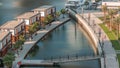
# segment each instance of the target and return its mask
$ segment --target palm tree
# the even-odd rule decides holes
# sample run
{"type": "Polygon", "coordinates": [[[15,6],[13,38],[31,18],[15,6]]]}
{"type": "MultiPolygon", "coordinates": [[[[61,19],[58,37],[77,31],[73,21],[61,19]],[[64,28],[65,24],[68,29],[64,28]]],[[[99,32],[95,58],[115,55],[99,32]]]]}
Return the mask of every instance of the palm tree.
{"type": "Polygon", "coordinates": [[[119,28],[120,20],[120,16],[119,16],[115,18],[114,21],[117,25],[118,26],[117,29],[117,37],[119,41],[119,28]]]}
{"type": "Polygon", "coordinates": [[[30,25],[29,29],[29,33],[32,40],[32,34],[34,33],[35,29],[33,25],[30,25]]]}
{"type": "Polygon", "coordinates": [[[64,13],[65,15],[66,11],[65,9],[61,9],[61,13],[63,14],[63,19],[64,17],[64,13]]]}
{"type": "Polygon", "coordinates": [[[102,10],[104,13],[104,24],[106,21],[106,16],[107,8],[106,4],[104,5],[102,5],[102,10]]]}
{"type": "Polygon", "coordinates": [[[58,19],[61,14],[59,11],[57,12],[56,13],[56,18],[58,21],[58,19]]]}
{"type": "Polygon", "coordinates": [[[13,53],[11,52],[7,53],[3,58],[3,63],[8,67],[6,68],[11,68],[12,66],[12,64],[15,59],[15,57],[13,53]]]}
{"type": "Polygon", "coordinates": [[[109,9],[108,13],[110,16],[110,24],[109,25],[110,30],[111,32],[112,28],[113,17],[116,13],[116,11],[112,9],[109,9]]]}
{"type": "Polygon", "coordinates": [[[38,30],[39,26],[39,23],[38,22],[34,22],[33,26],[34,30],[38,30]]]}
{"type": "Polygon", "coordinates": [[[45,17],[44,22],[43,20],[44,24],[47,24],[49,21],[47,17],[45,17]]]}
{"type": "MultiPolygon", "coordinates": [[[[21,46],[17,40],[15,44],[13,44],[13,47],[15,50],[18,50],[20,47],[21,46]]],[[[17,52],[18,52],[19,51],[17,51],[17,52]]]]}
{"type": "Polygon", "coordinates": [[[53,19],[52,15],[48,15],[47,17],[48,21],[49,24],[53,19]]]}
{"type": "Polygon", "coordinates": [[[18,55],[18,51],[19,47],[22,51],[23,46],[22,48],[22,46],[24,42],[25,41],[19,40],[17,41],[16,42],[13,46],[14,50],[16,50],[17,52],[18,55]]]}
{"type": "Polygon", "coordinates": [[[24,45],[25,40],[25,37],[22,35],[20,35],[19,37],[19,41],[20,39],[24,45]]]}

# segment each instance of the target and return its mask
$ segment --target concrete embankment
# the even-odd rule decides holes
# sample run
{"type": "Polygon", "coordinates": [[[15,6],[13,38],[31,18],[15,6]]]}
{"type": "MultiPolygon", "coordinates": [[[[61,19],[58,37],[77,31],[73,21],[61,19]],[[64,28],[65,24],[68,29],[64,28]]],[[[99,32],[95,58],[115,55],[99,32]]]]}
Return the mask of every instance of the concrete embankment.
{"type": "Polygon", "coordinates": [[[94,32],[91,28],[92,27],[88,26],[88,22],[87,24],[86,21],[78,14],[77,14],[71,10],[69,10],[69,13],[71,17],[77,21],[80,26],[84,31],[87,35],[91,41],[89,42],[92,42],[92,45],[95,50],[95,53],[98,53],[100,56],[102,52],[101,49],[98,38],[96,36],[94,32]]]}

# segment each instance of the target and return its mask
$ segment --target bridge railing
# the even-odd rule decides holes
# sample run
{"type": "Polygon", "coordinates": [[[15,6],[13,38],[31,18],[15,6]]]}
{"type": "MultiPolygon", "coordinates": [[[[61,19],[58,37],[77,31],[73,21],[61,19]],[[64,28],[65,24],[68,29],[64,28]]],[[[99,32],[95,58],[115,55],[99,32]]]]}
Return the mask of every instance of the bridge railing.
{"type": "Polygon", "coordinates": [[[52,57],[49,59],[44,59],[44,62],[64,62],[75,61],[88,60],[98,59],[102,57],[102,56],[97,55],[85,56],[80,56],[76,54],[77,55],[71,55],[73,56],[69,55],[65,56],[54,57],[56,58],[52,57]]]}

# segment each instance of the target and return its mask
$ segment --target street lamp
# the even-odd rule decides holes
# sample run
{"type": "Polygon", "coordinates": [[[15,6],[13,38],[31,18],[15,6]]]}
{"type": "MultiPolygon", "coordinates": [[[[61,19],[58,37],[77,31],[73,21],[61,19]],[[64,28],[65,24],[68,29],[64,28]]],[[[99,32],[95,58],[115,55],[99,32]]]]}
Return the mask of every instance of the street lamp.
{"type": "Polygon", "coordinates": [[[84,18],[84,11],[83,7],[81,7],[82,13],[82,18],[84,18]]]}
{"type": "Polygon", "coordinates": [[[88,13],[88,25],[90,25],[90,19],[91,15],[92,14],[88,13]]]}

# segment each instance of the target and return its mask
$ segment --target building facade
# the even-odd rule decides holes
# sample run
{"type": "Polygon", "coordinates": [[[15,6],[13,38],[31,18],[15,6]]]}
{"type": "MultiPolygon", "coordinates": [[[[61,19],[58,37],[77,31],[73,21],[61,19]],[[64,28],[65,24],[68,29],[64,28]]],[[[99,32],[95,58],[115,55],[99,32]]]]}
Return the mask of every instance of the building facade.
{"type": "Polygon", "coordinates": [[[40,23],[40,13],[28,12],[27,12],[15,18],[19,21],[25,21],[25,29],[28,34],[29,30],[30,25],[36,22],[40,23]]]}
{"type": "Polygon", "coordinates": [[[41,19],[40,17],[41,22],[43,22],[46,16],[47,18],[48,15],[52,15],[53,19],[55,18],[56,8],[57,7],[49,5],[46,5],[42,6],[32,10],[34,13],[40,13],[41,19]]]}
{"type": "Polygon", "coordinates": [[[9,21],[2,25],[0,28],[1,31],[11,32],[12,34],[12,42],[16,42],[19,38],[20,35],[24,35],[25,36],[26,35],[25,26],[25,22],[23,21],[11,20],[13,21],[9,21]]]}
{"type": "Polygon", "coordinates": [[[0,57],[4,56],[7,52],[8,50],[12,45],[12,36],[11,32],[1,31],[0,32],[0,57]]]}

